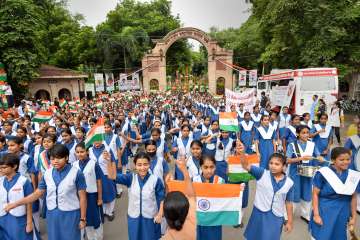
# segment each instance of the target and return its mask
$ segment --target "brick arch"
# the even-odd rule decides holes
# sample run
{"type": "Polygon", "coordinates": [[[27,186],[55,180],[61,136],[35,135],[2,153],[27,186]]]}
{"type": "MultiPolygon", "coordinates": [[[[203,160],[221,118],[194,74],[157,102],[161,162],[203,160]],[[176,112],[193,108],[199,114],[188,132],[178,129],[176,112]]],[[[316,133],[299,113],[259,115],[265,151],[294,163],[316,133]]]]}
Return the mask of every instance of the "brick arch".
{"type": "Polygon", "coordinates": [[[144,89],[146,92],[150,91],[150,79],[158,79],[159,83],[159,91],[166,91],[166,53],[173,43],[181,39],[189,38],[197,40],[204,45],[208,52],[208,73],[209,91],[214,94],[216,94],[216,81],[219,77],[223,77],[225,80],[225,88],[232,89],[232,69],[223,65],[220,61],[232,64],[233,60],[233,51],[221,48],[209,35],[202,30],[190,27],[178,28],[168,33],[164,38],[155,40],[156,44],[154,48],[144,56],[142,60],[144,89]]]}

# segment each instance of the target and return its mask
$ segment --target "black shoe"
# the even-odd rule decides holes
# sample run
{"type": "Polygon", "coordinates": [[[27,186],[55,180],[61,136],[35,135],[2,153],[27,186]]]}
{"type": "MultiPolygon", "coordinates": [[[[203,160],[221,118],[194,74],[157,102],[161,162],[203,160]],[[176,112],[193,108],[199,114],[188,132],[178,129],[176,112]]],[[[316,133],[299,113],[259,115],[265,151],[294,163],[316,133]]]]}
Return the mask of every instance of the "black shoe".
{"type": "Polygon", "coordinates": [[[305,217],[301,216],[301,219],[307,223],[308,225],[309,223],[309,219],[308,221],[305,217]]]}
{"type": "Polygon", "coordinates": [[[122,191],[121,193],[117,193],[116,196],[117,199],[121,198],[122,194],[122,191]]]}
{"type": "Polygon", "coordinates": [[[113,215],[109,216],[111,215],[106,215],[106,216],[108,220],[108,221],[112,222],[115,218],[115,217],[114,213],[113,215]]]}
{"type": "Polygon", "coordinates": [[[233,228],[243,228],[243,223],[236,225],[233,226],[233,228]]]}

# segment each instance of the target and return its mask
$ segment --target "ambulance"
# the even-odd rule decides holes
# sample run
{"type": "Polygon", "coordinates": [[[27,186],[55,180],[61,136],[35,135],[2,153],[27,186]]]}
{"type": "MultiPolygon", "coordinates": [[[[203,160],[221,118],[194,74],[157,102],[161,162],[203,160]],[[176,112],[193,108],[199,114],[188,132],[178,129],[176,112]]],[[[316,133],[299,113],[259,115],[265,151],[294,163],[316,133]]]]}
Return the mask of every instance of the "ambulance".
{"type": "Polygon", "coordinates": [[[288,70],[285,71],[262,76],[257,83],[257,97],[261,96],[261,92],[265,92],[270,98],[271,105],[279,107],[286,106],[288,105],[291,113],[302,114],[310,111],[313,101],[312,99],[313,95],[318,95],[318,97],[324,100],[329,109],[332,104],[337,100],[338,94],[338,72],[336,68],[308,68],[304,69],[288,70]]]}

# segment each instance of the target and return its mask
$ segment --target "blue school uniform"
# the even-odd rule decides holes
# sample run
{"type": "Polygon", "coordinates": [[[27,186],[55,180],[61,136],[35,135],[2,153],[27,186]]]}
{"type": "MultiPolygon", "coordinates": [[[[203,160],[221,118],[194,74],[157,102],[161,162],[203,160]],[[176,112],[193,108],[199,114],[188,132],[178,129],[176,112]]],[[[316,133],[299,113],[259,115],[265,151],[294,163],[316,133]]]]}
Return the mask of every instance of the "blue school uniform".
{"type": "MultiPolygon", "coordinates": [[[[192,141],[193,140],[189,137],[184,138],[180,137],[181,138],[178,138],[173,142],[172,147],[177,148],[178,148],[178,151],[174,154],[174,158],[177,158],[178,156],[179,151],[185,153],[187,158],[188,157],[191,155],[190,149],[190,145],[192,141]]],[[[181,171],[175,165],[175,179],[178,180],[183,180],[183,176],[181,171]]]]}
{"type": "Polygon", "coordinates": [[[165,189],[160,179],[154,175],[148,173],[143,179],[137,174],[129,173],[131,174],[117,174],[116,183],[124,185],[128,187],[129,191],[128,217],[128,234],[129,240],[151,240],[160,239],[161,235],[161,225],[154,222],[154,218],[158,212],[161,201],[163,201],[165,197],[165,189]]]}
{"type": "Polygon", "coordinates": [[[48,239],[54,240],[73,239],[71,240],[81,239],[81,235],[79,227],[80,217],[80,205],[78,197],[78,191],[82,190],[86,190],[86,184],[84,176],[80,171],[69,164],[66,164],[62,170],[51,168],[46,171],[39,184],[38,188],[41,190],[46,190],[46,198],[47,212],[46,216],[48,239]]]}
{"type": "Polygon", "coordinates": [[[286,127],[283,133],[283,136],[279,136],[283,139],[285,139],[286,145],[286,147],[291,143],[295,142],[297,139],[296,131],[296,127],[291,125],[286,127]]]}
{"type": "Polygon", "coordinates": [[[97,181],[102,179],[102,171],[98,163],[89,159],[81,161],[76,161],[73,165],[78,168],[84,175],[87,187],[86,189],[87,197],[86,221],[86,226],[94,227],[94,229],[97,229],[103,221],[103,216],[102,207],[97,205],[98,196],[97,181]]]}
{"type": "MultiPolygon", "coordinates": [[[[294,197],[293,201],[297,203],[303,200],[307,202],[311,201],[312,193],[311,178],[298,175],[297,169],[298,165],[314,166],[318,166],[319,162],[315,160],[311,160],[308,162],[303,162],[293,163],[288,166],[289,172],[289,177],[293,180],[294,184],[294,197]]],[[[301,156],[297,156],[296,151],[293,144],[297,143],[299,147],[300,153],[303,152],[303,156],[313,156],[314,158],[320,156],[320,154],[317,148],[313,142],[308,141],[304,143],[300,141],[296,141],[296,142],[288,146],[286,154],[287,158],[295,158],[301,156]]]]}
{"type": "Polygon", "coordinates": [[[287,126],[288,126],[291,119],[291,115],[289,114],[280,113],[279,116],[279,134],[281,138],[284,134],[287,126]]]}
{"type": "Polygon", "coordinates": [[[281,180],[277,182],[271,173],[263,168],[251,166],[250,173],[257,179],[257,186],[253,210],[244,234],[245,239],[252,240],[266,240],[270,239],[273,240],[280,239],[283,223],[284,225],[285,201],[293,201],[293,184],[290,178],[286,177],[286,174],[281,180]],[[271,192],[267,191],[272,188],[271,192]]]}
{"type": "Polygon", "coordinates": [[[321,129],[325,129],[325,132],[323,133],[317,134],[313,139],[313,141],[316,145],[320,153],[325,159],[329,160],[329,156],[330,150],[328,154],[324,155],[323,152],[325,150],[329,147],[328,146],[330,140],[330,136],[332,136],[332,130],[331,126],[319,124],[314,124],[312,131],[311,129],[312,134],[321,129]]]}
{"type": "Polygon", "coordinates": [[[250,154],[254,153],[253,152],[252,147],[253,142],[253,138],[254,122],[250,120],[251,121],[247,121],[243,120],[245,121],[240,122],[240,139],[241,141],[244,145],[245,149],[245,153],[250,154]]]}
{"type": "Polygon", "coordinates": [[[116,199],[116,186],[113,180],[109,179],[107,175],[108,175],[107,166],[107,161],[103,159],[102,154],[105,149],[110,153],[110,156],[111,162],[115,162],[115,158],[113,153],[111,149],[107,148],[103,145],[102,144],[99,148],[91,147],[89,150],[89,157],[91,160],[95,160],[99,165],[101,169],[103,174],[101,174],[102,179],[102,188],[103,194],[102,192],[103,203],[109,203],[116,199]]]}
{"type": "MultiPolygon", "coordinates": [[[[313,185],[319,189],[320,189],[319,196],[319,214],[323,222],[322,227],[316,224],[313,219],[313,213],[311,219],[309,225],[310,232],[313,238],[321,240],[328,240],[332,239],[341,240],[347,240],[347,234],[346,232],[347,228],[347,223],[349,220],[351,212],[351,203],[352,195],[338,194],[331,185],[322,174],[319,170],[315,175],[313,181],[313,185]]],[[[329,166],[330,169],[343,184],[345,183],[347,178],[348,178],[349,170],[338,173],[333,166],[329,166]]],[[[359,181],[357,185],[358,192],[359,192],[360,186],[359,181]]]]}
{"type": "MultiPolygon", "coordinates": [[[[204,239],[209,240],[221,240],[222,238],[222,226],[203,226],[197,225],[197,240],[202,240],[204,239]]],[[[209,183],[218,184],[220,184],[225,183],[225,180],[220,177],[216,175],[214,175],[209,179],[209,183]]],[[[195,178],[193,178],[193,182],[205,182],[205,178],[201,175],[200,175],[195,178]]]]}
{"type": "Polygon", "coordinates": [[[151,159],[150,166],[150,173],[153,174],[159,178],[163,183],[164,181],[164,176],[170,172],[168,164],[162,157],[155,157],[151,159]]]}
{"type": "Polygon", "coordinates": [[[259,127],[260,125],[261,115],[262,114],[258,113],[257,114],[251,113],[251,117],[253,122],[254,122],[255,127],[259,127]]]}
{"type": "MultiPolygon", "coordinates": [[[[203,154],[206,155],[207,155],[215,157],[216,149],[217,137],[212,137],[210,143],[205,143],[203,149],[203,154]]],[[[216,134],[220,132],[218,131],[214,131],[210,130],[209,134],[216,134]]]]}
{"type": "Polygon", "coordinates": [[[357,154],[360,154],[359,152],[360,142],[360,134],[356,135],[354,135],[349,137],[346,141],[344,147],[352,151],[351,162],[349,166],[349,169],[357,170],[360,171],[360,163],[356,164],[355,157],[356,159],[357,154]]]}
{"type": "Polygon", "coordinates": [[[216,145],[216,154],[215,152],[216,167],[215,174],[219,176],[224,179],[227,179],[227,166],[228,168],[227,160],[231,153],[232,147],[233,149],[233,144],[234,140],[230,138],[218,138],[216,145]]]}
{"type": "Polygon", "coordinates": [[[27,240],[33,239],[33,232],[29,233],[26,233],[27,218],[26,215],[26,205],[20,206],[14,209],[7,213],[3,210],[4,206],[2,204],[16,201],[31,194],[33,190],[31,183],[25,177],[20,175],[18,172],[10,181],[5,177],[0,177],[0,199],[1,197],[0,206],[0,239],[7,240],[27,240]],[[19,188],[22,191],[18,191],[19,188]]]}
{"type": "Polygon", "coordinates": [[[72,163],[76,161],[77,159],[76,160],[75,150],[76,146],[76,142],[75,140],[71,140],[71,142],[67,143],[63,143],[69,151],[69,163],[72,163]]]}
{"type": "Polygon", "coordinates": [[[268,169],[269,158],[274,152],[274,147],[273,142],[276,138],[276,133],[274,129],[269,127],[260,126],[260,127],[255,130],[254,140],[258,140],[259,141],[258,146],[260,154],[260,167],[267,169],[268,169]]]}

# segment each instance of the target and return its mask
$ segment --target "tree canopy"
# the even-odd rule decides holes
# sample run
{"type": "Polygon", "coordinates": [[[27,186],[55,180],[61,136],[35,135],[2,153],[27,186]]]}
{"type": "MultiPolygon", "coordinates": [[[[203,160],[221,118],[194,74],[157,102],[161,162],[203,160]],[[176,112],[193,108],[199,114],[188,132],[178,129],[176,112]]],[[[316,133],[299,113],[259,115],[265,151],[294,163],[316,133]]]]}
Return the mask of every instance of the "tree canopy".
{"type": "Polygon", "coordinates": [[[252,0],[252,13],[248,20],[238,29],[228,29],[221,31],[212,28],[211,34],[222,46],[234,49],[234,61],[241,66],[261,69],[263,63],[268,71],[272,68],[299,68],[328,66],[338,68],[342,76],[352,72],[360,70],[360,33],[358,29],[360,25],[360,5],[358,0],[343,0],[339,1],[329,0],[252,0]]]}

